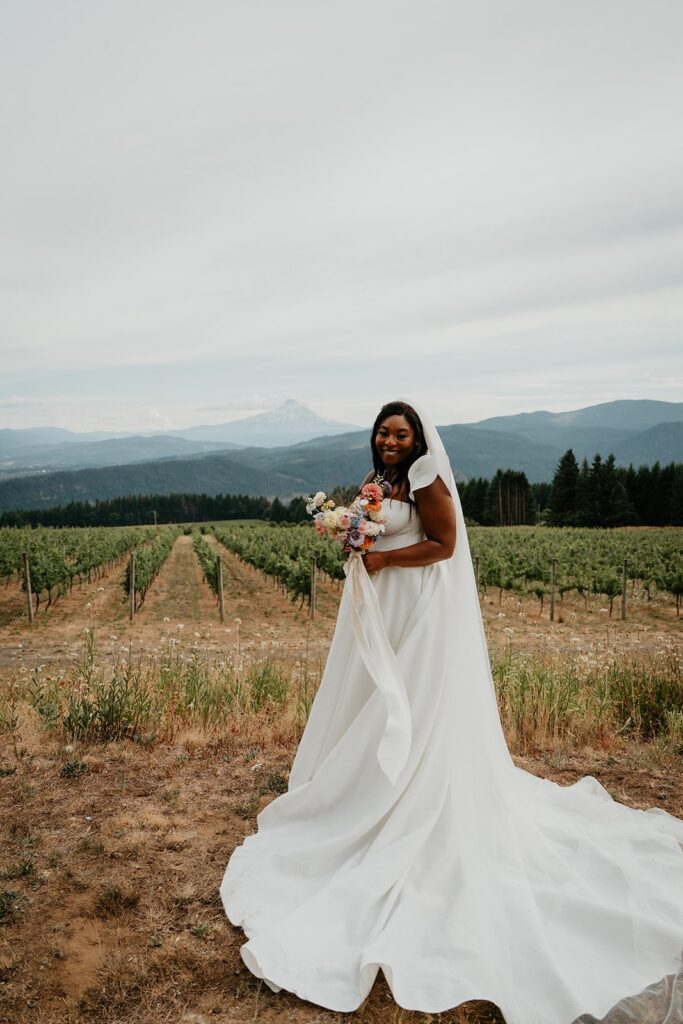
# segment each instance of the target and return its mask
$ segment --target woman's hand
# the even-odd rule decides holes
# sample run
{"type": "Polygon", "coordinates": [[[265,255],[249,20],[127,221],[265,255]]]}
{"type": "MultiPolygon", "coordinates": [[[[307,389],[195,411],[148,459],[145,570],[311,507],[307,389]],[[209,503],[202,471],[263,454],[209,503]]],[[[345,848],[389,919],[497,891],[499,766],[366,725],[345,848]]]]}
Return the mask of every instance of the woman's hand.
{"type": "Polygon", "coordinates": [[[369,550],[362,553],[362,556],[366,569],[369,573],[376,572],[387,566],[389,564],[386,556],[386,552],[369,550]]]}

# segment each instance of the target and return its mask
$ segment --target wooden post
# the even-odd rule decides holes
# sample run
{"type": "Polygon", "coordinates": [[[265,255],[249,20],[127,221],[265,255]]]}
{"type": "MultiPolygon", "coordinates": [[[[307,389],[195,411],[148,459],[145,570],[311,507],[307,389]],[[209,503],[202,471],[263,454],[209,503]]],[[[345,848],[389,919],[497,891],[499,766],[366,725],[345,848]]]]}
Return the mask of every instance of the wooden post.
{"type": "Polygon", "coordinates": [[[316,592],[316,560],[313,558],[311,566],[311,584],[309,608],[309,615],[312,620],[315,616],[316,592]]]}
{"type": "Polygon", "coordinates": [[[220,619],[222,623],[225,621],[224,598],[222,562],[220,554],[216,559],[216,564],[217,584],[220,615],[220,619]]]}
{"type": "Polygon", "coordinates": [[[28,554],[25,550],[23,553],[23,567],[26,591],[27,599],[27,609],[29,622],[32,626],[34,622],[34,612],[32,600],[32,596],[30,572],[28,554]]]}
{"type": "Polygon", "coordinates": [[[474,559],[475,565],[475,578],[477,593],[479,593],[479,574],[480,558],[477,554],[474,559]]]}
{"type": "Polygon", "coordinates": [[[554,622],[555,612],[555,602],[556,580],[556,560],[552,558],[551,567],[551,582],[550,605],[550,620],[554,622]]]}
{"type": "Polygon", "coordinates": [[[129,575],[129,617],[130,621],[133,621],[135,610],[135,552],[133,551],[130,556],[129,575]]]}
{"type": "Polygon", "coordinates": [[[623,566],[622,586],[621,609],[621,619],[626,620],[626,599],[627,577],[627,567],[628,563],[627,559],[624,559],[623,566]]]}

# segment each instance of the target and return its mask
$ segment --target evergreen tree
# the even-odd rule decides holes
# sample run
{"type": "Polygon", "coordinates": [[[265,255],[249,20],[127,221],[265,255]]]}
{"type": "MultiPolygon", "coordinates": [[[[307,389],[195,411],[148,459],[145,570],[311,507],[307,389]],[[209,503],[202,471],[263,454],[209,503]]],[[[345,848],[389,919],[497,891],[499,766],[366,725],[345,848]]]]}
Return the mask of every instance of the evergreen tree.
{"type": "Polygon", "coordinates": [[[270,521],[279,523],[286,519],[286,510],[280,499],[276,496],[273,501],[267,514],[267,517],[270,521]]]}
{"type": "Polygon", "coordinates": [[[550,509],[549,521],[551,525],[559,526],[574,525],[576,521],[577,507],[577,494],[579,479],[579,467],[572,449],[570,447],[560,459],[553,479],[549,505],[550,509]]]}

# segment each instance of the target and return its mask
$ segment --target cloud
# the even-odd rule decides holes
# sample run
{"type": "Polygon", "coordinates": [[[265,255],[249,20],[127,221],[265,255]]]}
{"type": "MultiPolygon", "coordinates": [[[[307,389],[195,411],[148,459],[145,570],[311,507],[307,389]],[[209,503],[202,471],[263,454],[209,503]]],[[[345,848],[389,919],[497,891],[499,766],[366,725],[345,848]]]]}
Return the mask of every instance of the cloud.
{"type": "Polygon", "coordinates": [[[7,143],[0,169],[0,270],[2,393],[35,394],[40,406],[24,413],[78,423],[101,418],[177,423],[271,407],[287,396],[323,404],[331,416],[369,419],[377,396],[411,382],[436,403],[445,391],[471,412],[474,385],[482,416],[504,412],[503,402],[535,401],[551,378],[555,402],[575,402],[578,375],[595,400],[616,382],[630,393],[678,373],[683,309],[683,177],[681,5],[617,0],[565,4],[523,0],[507,7],[496,0],[473,3],[351,0],[342,8],[306,0],[239,5],[207,0],[200,13],[177,0],[55,6],[45,0],[29,0],[8,10],[0,43],[0,89],[17,99],[4,107],[0,128],[7,143]],[[525,375],[539,384],[520,391],[525,375]]]}

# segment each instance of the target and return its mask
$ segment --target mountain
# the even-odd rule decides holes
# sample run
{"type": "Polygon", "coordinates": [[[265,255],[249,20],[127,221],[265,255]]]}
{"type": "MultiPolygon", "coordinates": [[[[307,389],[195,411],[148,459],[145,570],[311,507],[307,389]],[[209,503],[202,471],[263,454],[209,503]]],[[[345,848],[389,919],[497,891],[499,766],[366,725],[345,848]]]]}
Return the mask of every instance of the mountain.
{"type": "Polygon", "coordinates": [[[209,452],[214,450],[237,449],[237,445],[226,442],[195,442],[165,434],[132,436],[81,443],[71,441],[58,444],[40,445],[16,449],[13,457],[0,462],[0,479],[26,475],[37,470],[75,469],[128,464],[209,452]]]}
{"type": "Polygon", "coordinates": [[[549,434],[559,437],[573,435],[587,440],[592,437],[617,438],[646,430],[661,423],[683,421],[683,402],[678,403],[649,400],[618,400],[571,411],[555,413],[543,411],[488,418],[471,425],[488,430],[509,431],[539,440],[548,438],[549,434]]]}
{"type": "Polygon", "coordinates": [[[62,428],[48,427],[35,427],[19,429],[0,428],[0,460],[7,459],[19,453],[23,454],[33,449],[69,443],[85,443],[125,436],[125,432],[91,432],[79,433],[62,428]]]}
{"type": "MultiPolygon", "coordinates": [[[[187,451],[171,456],[171,443],[191,443],[172,437],[133,438],[139,444],[152,445],[166,457],[148,461],[35,475],[0,481],[0,510],[49,507],[75,500],[92,501],[130,494],[157,494],[174,492],[239,493],[288,500],[297,495],[359,483],[370,467],[369,427],[307,439],[294,444],[267,447],[255,443],[226,452],[187,451]]],[[[439,430],[458,480],[481,476],[490,478],[499,467],[524,470],[531,482],[551,480],[561,455],[571,446],[578,457],[614,454],[619,465],[683,462],[683,403],[646,402],[643,411],[631,402],[616,402],[564,414],[541,412],[489,419],[473,424],[440,425],[439,430]],[[646,424],[659,415],[664,418],[654,425],[630,429],[626,423],[646,424]]],[[[305,418],[293,402],[283,412],[282,421],[302,422],[305,418]]],[[[98,458],[104,451],[115,459],[118,440],[98,443],[98,458]]],[[[197,446],[228,441],[194,440],[197,446]]],[[[75,452],[88,446],[68,444],[75,452]]]]}
{"type": "Polygon", "coordinates": [[[37,476],[17,478],[0,483],[0,509],[17,508],[46,508],[75,501],[93,502],[98,499],[113,498],[133,494],[165,494],[182,491],[214,495],[220,493],[247,493],[254,496],[268,493],[260,473],[221,455],[209,455],[191,460],[167,460],[120,466],[48,473],[37,476]]]}
{"type": "Polygon", "coordinates": [[[319,436],[337,434],[355,429],[352,425],[321,417],[304,405],[294,400],[288,400],[274,410],[223,424],[198,426],[174,432],[175,436],[191,440],[228,441],[241,446],[283,447],[319,436]]]}
{"type": "Polygon", "coordinates": [[[128,433],[79,433],[58,428],[0,429],[0,479],[26,475],[31,472],[119,465],[249,446],[279,447],[294,444],[318,436],[340,434],[356,427],[319,416],[302,404],[289,399],[274,410],[227,423],[199,426],[175,431],[128,433]]]}
{"type": "MultiPolygon", "coordinates": [[[[121,466],[44,474],[4,481],[0,485],[0,511],[19,508],[45,508],[74,501],[92,501],[132,494],[158,494],[176,492],[204,493],[210,495],[221,493],[242,493],[286,500],[300,494],[309,494],[320,488],[329,491],[337,484],[349,485],[360,482],[372,464],[367,429],[331,438],[327,437],[291,446],[267,449],[255,446],[228,454],[207,454],[121,466]]],[[[471,475],[491,476],[500,465],[516,468],[529,467],[531,479],[546,479],[551,476],[559,456],[555,450],[520,437],[477,430],[469,426],[455,425],[440,428],[458,480],[471,475]]]]}
{"type": "Polygon", "coordinates": [[[683,421],[661,423],[649,429],[636,434],[614,446],[613,451],[617,463],[627,465],[632,463],[636,466],[643,464],[651,464],[655,461],[659,461],[662,465],[672,462],[679,462],[683,460],[683,421]],[[652,457],[656,452],[656,458],[652,457]]]}

